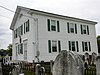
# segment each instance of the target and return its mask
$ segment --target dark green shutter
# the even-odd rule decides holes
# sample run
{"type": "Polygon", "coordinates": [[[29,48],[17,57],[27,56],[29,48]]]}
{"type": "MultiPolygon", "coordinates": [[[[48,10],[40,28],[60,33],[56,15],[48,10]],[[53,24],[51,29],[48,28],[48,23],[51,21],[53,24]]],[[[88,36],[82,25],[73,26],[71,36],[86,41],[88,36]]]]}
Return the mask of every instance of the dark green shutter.
{"type": "Polygon", "coordinates": [[[57,31],[60,32],[59,20],[58,22],[57,20],[57,31]]]}
{"type": "Polygon", "coordinates": [[[91,47],[90,42],[88,42],[89,46],[89,51],[91,51],[91,47]]]}
{"type": "Polygon", "coordinates": [[[48,31],[50,31],[50,19],[47,19],[48,31]]]}
{"type": "Polygon", "coordinates": [[[16,29],[16,39],[18,36],[18,29],[16,29]]]}
{"type": "Polygon", "coordinates": [[[26,30],[25,28],[26,28],[25,24],[26,25],[24,22],[24,34],[26,30]]]}
{"type": "Polygon", "coordinates": [[[81,27],[81,34],[83,34],[82,24],[81,27]]]}
{"type": "Polygon", "coordinates": [[[89,36],[89,27],[87,25],[87,33],[89,36]]]}
{"type": "Polygon", "coordinates": [[[69,22],[67,22],[67,28],[69,34],[69,22]]]}
{"type": "Polygon", "coordinates": [[[50,54],[51,52],[51,40],[48,40],[48,48],[50,54]]]}
{"type": "Polygon", "coordinates": [[[78,52],[79,52],[78,41],[76,41],[77,51],[78,52]]]}
{"type": "Polygon", "coordinates": [[[18,54],[20,54],[20,44],[18,44],[18,54]]]}
{"type": "Polygon", "coordinates": [[[84,42],[82,40],[82,45],[83,51],[84,53],[84,42]]]}
{"type": "Polygon", "coordinates": [[[68,44],[69,42],[69,51],[71,51],[71,42],[69,40],[68,44]]]}
{"type": "Polygon", "coordinates": [[[61,50],[61,43],[62,42],[58,41],[58,45],[59,53],[61,50]]]}
{"type": "Polygon", "coordinates": [[[75,32],[77,35],[77,25],[75,23],[75,32]]]}
{"type": "Polygon", "coordinates": [[[27,30],[28,32],[30,28],[29,27],[29,19],[27,22],[27,30]]]}

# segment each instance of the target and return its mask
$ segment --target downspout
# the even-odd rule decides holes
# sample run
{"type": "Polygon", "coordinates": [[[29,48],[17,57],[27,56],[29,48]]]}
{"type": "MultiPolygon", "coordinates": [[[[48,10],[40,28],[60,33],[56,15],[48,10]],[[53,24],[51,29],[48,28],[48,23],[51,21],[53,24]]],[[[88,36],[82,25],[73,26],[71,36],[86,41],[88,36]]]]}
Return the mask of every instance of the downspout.
{"type": "Polygon", "coordinates": [[[39,58],[40,53],[39,50],[39,45],[38,32],[38,18],[36,18],[33,20],[37,23],[35,24],[36,26],[36,41],[35,39],[36,43],[36,56],[35,56],[38,62],[40,61],[39,58]]]}

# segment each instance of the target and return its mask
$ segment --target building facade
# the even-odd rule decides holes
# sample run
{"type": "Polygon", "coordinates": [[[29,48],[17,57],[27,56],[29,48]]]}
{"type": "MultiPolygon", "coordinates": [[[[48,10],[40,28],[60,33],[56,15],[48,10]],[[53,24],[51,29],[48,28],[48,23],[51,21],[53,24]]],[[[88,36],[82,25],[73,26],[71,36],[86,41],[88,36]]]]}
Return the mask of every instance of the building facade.
{"type": "Polygon", "coordinates": [[[12,21],[10,28],[12,31],[12,37],[13,43],[12,41],[13,47],[13,54],[12,52],[13,58],[11,59],[15,60],[19,60],[32,62],[32,60],[39,61],[47,61],[54,60],[55,58],[61,50],[66,50],[75,52],[81,54],[87,53],[92,54],[93,52],[98,53],[97,48],[96,34],[95,29],[95,24],[96,26],[97,22],[90,21],[82,19],[71,17],[55,14],[42,11],[31,9],[19,6],[18,6],[16,10],[16,12],[12,21]]]}

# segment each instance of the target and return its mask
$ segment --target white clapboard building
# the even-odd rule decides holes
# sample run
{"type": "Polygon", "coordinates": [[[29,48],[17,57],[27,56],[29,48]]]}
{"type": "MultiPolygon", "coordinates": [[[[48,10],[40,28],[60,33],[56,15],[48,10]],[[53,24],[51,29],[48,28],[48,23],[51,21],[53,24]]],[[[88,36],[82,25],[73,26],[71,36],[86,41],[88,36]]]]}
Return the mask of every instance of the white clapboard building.
{"type": "Polygon", "coordinates": [[[27,61],[32,62],[33,60],[36,61],[47,61],[54,60],[57,55],[61,50],[66,50],[71,51],[81,54],[87,53],[86,52],[90,54],[94,52],[97,53],[98,53],[97,48],[96,35],[95,24],[96,26],[97,22],[81,19],[67,16],[60,15],[51,13],[38,10],[36,10],[24,7],[18,6],[15,13],[14,17],[11,24],[10,28],[12,31],[12,42],[13,46],[12,59],[15,60],[27,61]]]}

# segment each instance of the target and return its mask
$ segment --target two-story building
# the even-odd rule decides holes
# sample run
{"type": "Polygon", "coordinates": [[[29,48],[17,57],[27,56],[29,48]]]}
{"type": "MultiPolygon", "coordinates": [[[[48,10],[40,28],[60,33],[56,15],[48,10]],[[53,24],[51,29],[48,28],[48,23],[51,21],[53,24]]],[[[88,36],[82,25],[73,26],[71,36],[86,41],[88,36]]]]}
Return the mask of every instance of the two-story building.
{"type": "Polygon", "coordinates": [[[72,51],[81,54],[87,53],[86,52],[90,54],[93,52],[97,53],[97,42],[96,38],[95,25],[98,23],[91,21],[82,19],[66,16],[60,15],[51,13],[38,10],[36,10],[24,7],[18,6],[15,13],[14,17],[11,24],[10,28],[12,31],[12,37],[13,51],[12,56],[13,54],[13,60],[22,60],[32,62],[32,60],[39,61],[43,60],[46,61],[54,60],[55,58],[61,50],[65,50],[72,51]]]}

